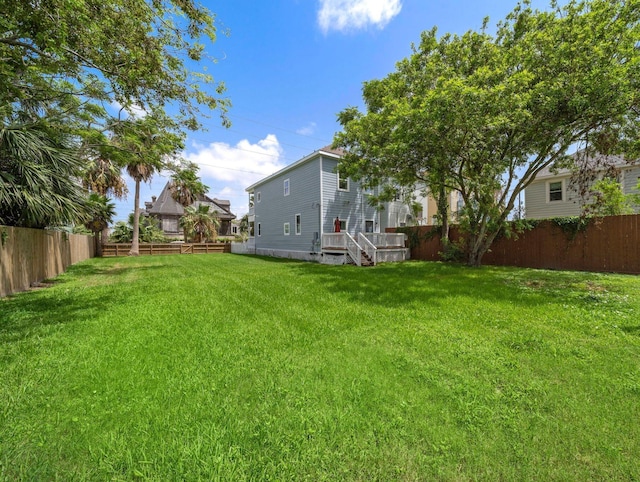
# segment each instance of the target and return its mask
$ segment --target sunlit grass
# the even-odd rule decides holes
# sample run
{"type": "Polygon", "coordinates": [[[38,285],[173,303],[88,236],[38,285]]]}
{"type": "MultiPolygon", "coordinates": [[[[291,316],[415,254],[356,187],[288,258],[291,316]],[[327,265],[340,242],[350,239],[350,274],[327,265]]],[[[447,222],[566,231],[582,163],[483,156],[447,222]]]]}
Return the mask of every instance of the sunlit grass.
{"type": "Polygon", "coordinates": [[[639,277],[494,268],[471,269],[434,263],[387,264],[372,268],[340,267],[231,255],[197,255],[90,260],[75,266],[50,287],[0,301],[0,478],[11,480],[547,480],[636,480],[640,478],[640,283],[639,277]]]}

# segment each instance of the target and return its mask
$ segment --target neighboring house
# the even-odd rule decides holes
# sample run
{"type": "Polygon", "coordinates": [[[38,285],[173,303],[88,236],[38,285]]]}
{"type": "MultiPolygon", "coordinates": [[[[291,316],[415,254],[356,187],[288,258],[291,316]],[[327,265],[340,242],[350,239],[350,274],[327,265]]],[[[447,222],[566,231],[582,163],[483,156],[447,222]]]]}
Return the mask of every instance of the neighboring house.
{"type": "MultiPolygon", "coordinates": [[[[184,207],[172,198],[169,187],[169,183],[167,183],[158,197],[152,196],[152,202],[145,202],[145,211],[144,215],[153,216],[159,220],[161,228],[167,237],[179,239],[183,239],[183,231],[180,227],[179,219],[184,215],[184,207]]],[[[212,199],[205,195],[201,195],[192,206],[197,208],[201,204],[208,205],[210,213],[216,212],[220,223],[218,230],[218,236],[228,236],[232,235],[231,222],[237,217],[230,210],[230,202],[227,200],[212,199]]]]}
{"type": "MultiPolygon", "coordinates": [[[[325,147],[307,156],[246,188],[250,198],[249,225],[249,250],[258,254],[312,260],[330,263],[340,263],[349,261],[347,253],[352,247],[360,252],[369,249],[369,258],[374,251],[378,261],[387,261],[405,259],[404,234],[384,234],[386,228],[404,225],[410,219],[409,208],[400,201],[388,203],[381,212],[368,203],[368,197],[373,192],[362,189],[356,181],[340,175],[336,170],[342,151],[325,147]],[[336,217],[340,226],[340,233],[335,232],[336,217]]],[[[353,255],[356,265],[365,260],[353,255]]]]}
{"type": "MultiPolygon", "coordinates": [[[[590,201],[587,199],[583,200],[570,183],[571,173],[570,169],[560,169],[554,173],[552,168],[545,168],[537,175],[535,179],[525,190],[525,217],[531,219],[543,219],[556,217],[577,216],[582,213],[582,206],[590,201]]],[[[630,164],[621,156],[609,156],[607,161],[617,167],[619,171],[618,179],[625,194],[638,193],[635,188],[640,180],[640,163],[630,164]]]]}

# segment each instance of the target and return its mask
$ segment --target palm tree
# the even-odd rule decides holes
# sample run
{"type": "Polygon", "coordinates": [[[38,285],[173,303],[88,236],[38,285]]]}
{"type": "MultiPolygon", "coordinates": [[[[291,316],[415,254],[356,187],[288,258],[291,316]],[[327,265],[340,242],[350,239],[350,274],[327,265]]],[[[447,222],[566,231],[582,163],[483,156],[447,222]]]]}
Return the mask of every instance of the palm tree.
{"type": "Polygon", "coordinates": [[[185,209],[185,214],[180,219],[180,224],[187,233],[194,238],[194,241],[198,243],[211,239],[215,241],[217,237],[217,229],[220,224],[218,219],[217,212],[209,213],[209,205],[199,204],[197,208],[190,206],[185,209]]]}
{"type": "MultiPolygon", "coordinates": [[[[83,176],[82,181],[83,186],[92,193],[96,193],[104,197],[112,196],[118,199],[124,198],[128,191],[125,181],[121,174],[121,169],[110,159],[102,155],[97,155],[91,160],[87,169],[83,176]]],[[[104,226],[101,235],[101,239],[102,243],[106,242],[108,235],[108,224],[104,226]]],[[[102,247],[100,244],[100,252],[102,247]]]]}
{"type": "Polygon", "coordinates": [[[135,256],[139,255],[139,225],[140,209],[139,205],[140,199],[140,186],[141,182],[148,182],[156,171],[156,167],[152,164],[141,161],[139,162],[132,162],[126,166],[127,173],[133,178],[135,182],[133,224],[133,231],[132,246],[129,255],[131,256],[135,256]]]}
{"type": "Polygon", "coordinates": [[[69,139],[62,133],[40,120],[25,120],[4,116],[0,113],[0,224],[37,228],[68,224],[80,220],[86,215],[87,207],[86,194],[77,181],[80,176],[83,165],[83,161],[69,139]]]}
{"type": "Polygon", "coordinates": [[[169,189],[174,200],[186,208],[195,202],[199,196],[204,195],[209,187],[203,184],[197,174],[199,167],[194,162],[184,161],[179,165],[174,167],[174,172],[170,175],[169,189]]]}
{"type": "Polygon", "coordinates": [[[95,193],[90,193],[89,200],[90,216],[84,224],[86,228],[93,232],[95,250],[97,257],[102,257],[102,246],[106,239],[104,233],[109,224],[112,222],[115,215],[115,204],[109,201],[108,197],[95,193]]]}
{"type": "Polygon", "coordinates": [[[175,124],[168,118],[149,115],[141,119],[132,118],[122,122],[115,128],[115,144],[119,146],[125,159],[122,164],[135,182],[134,203],[134,220],[132,245],[129,255],[136,257],[139,253],[140,183],[149,181],[155,173],[160,171],[168,166],[168,158],[183,148],[184,133],[171,131],[175,124]]]}
{"type": "MultiPolygon", "coordinates": [[[[199,167],[193,162],[184,161],[175,166],[169,182],[169,189],[173,199],[185,208],[195,203],[199,196],[204,195],[208,189],[201,181],[197,174],[199,167]]],[[[187,232],[184,228],[184,241],[187,242],[187,232]]]]}

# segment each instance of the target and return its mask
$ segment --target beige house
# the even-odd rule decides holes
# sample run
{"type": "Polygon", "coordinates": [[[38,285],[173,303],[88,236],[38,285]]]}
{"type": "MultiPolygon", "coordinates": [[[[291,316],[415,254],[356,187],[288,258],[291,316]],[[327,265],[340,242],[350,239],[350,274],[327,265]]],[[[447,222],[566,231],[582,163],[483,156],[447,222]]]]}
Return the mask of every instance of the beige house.
{"type": "MultiPolygon", "coordinates": [[[[588,198],[583,200],[571,184],[571,171],[567,169],[561,169],[553,173],[551,168],[546,168],[537,175],[535,180],[525,189],[525,217],[529,219],[544,219],[556,217],[577,216],[582,213],[582,206],[589,202],[588,198]]],[[[607,162],[616,166],[619,171],[618,179],[625,194],[638,193],[636,187],[640,181],[640,163],[629,164],[622,156],[609,156],[607,162]]]]}

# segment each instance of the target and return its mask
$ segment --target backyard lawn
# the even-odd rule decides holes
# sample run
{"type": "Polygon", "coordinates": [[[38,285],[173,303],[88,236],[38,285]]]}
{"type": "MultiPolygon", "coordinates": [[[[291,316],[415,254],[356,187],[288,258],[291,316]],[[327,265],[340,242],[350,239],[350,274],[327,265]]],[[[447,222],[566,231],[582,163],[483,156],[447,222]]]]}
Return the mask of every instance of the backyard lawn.
{"type": "Polygon", "coordinates": [[[478,269],[415,261],[368,268],[334,266],[234,255],[193,255],[95,259],[75,265],[49,287],[0,300],[0,480],[307,480],[311,481],[472,480],[640,480],[640,277],[485,267],[478,269]]]}

